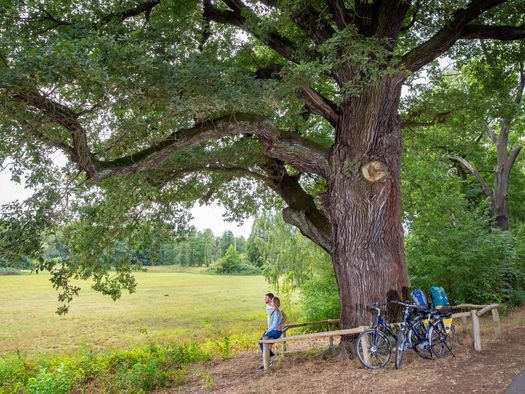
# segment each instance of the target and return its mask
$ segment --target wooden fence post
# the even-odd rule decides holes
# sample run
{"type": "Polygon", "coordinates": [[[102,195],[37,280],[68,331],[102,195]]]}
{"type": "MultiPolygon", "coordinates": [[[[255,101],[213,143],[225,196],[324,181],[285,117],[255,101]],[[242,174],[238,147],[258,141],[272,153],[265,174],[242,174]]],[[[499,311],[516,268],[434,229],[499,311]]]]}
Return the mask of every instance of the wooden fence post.
{"type": "MultiPolygon", "coordinates": [[[[333,338],[331,335],[329,338],[329,347],[330,351],[332,350],[333,346],[333,338]]],[[[332,325],[330,324],[328,324],[328,331],[331,331],[332,329],[332,325]]]]}
{"type": "MultiPolygon", "coordinates": [[[[282,343],[282,357],[284,358],[285,353],[287,349],[287,346],[286,341],[282,343]]],[[[282,334],[282,337],[283,339],[286,338],[286,332],[285,330],[282,334]]]]}
{"type": "Polygon", "coordinates": [[[500,338],[501,336],[501,326],[499,317],[499,313],[497,308],[493,308],[495,309],[492,309],[492,315],[494,323],[495,333],[496,338],[500,338]]]}
{"type": "Polygon", "coordinates": [[[268,370],[270,366],[270,345],[266,343],[263,343],[263,366],[265,371],[269,371],[268,370]]]}
{"type": "Polygon", "coordinates": [[[471,313],[472,323],[472,334],[473,338],[474,348],[477,351],[481,351],[481,344],[480,327],[479,318],[476,310],[471,310],[470,313],[471,313]]]}
{"type": "Polygon", "coordinates": [[[463,339],[463,343],[467,343],[468,339],[468,327],[467,318],[468,317],[464,316],[462,318],[461,316],[462,334],[461,332],[463,339]]]}

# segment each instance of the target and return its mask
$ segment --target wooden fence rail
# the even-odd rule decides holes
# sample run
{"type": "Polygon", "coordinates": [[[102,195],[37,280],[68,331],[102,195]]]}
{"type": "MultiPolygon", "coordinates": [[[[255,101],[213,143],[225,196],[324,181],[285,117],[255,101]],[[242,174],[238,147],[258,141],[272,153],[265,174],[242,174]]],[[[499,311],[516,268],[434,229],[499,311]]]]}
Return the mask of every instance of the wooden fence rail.
{"type": "MultiPolygon", "coordinates": [[[[339,326],[339,319],[330,319],[321,321],[292,324],[283,327],[283,334],[281,338],[277,339],[272,339],[258,340],[263,346],[263,360],[264,370],[267,371],[270,365],[270,345],[278,343],[283,343],[283,357],[286,350],[286,345],[287,341],[327,337],[329,338],[329,346],[333,347],[333,338],[338,336],[349,335],[355,335],[367,330],[370,326],[361,326],[349,329],[335,330],[331,328],[339,326]],[[287,336],[287,330],[291,328],[305,327],[315,325],[327,325],[329,331],[306,334],[287,336]]],[[[471,316],[472,322],[472,337],[475,351],[481,351],[481,339],[479,317],[480,317],[491,310],[493,320],[496,338],[501,337],[501,327],[498,310],[499,304],[484,305],[466,304],[452,306],[452,310],[470,309],[470,311],[458,312],[452,314],[453,319],[461,319],[462,331],[466,332],[467,324],[467,318],[471,316]]],[[[401,323],[391,323],[392,327],[401,323]]]]}

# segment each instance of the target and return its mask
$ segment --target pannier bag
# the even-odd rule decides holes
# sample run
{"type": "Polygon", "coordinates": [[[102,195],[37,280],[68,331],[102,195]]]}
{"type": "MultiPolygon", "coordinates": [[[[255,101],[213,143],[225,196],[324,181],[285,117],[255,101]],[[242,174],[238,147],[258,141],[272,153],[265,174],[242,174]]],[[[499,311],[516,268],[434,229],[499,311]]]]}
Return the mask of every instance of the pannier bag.
{"type": "Polygon", "coordinates": [[[411,296],[414,303],[419,306],[426,308],[428,308],[428,303],[426,297],[424,293],[421,289],[415,289],[411,292],[411,296]]]}
{"type": "Polygon", "coordinates": [[[448,309],[450,309],[450,304],[447,296],[442,286],[432,286],[430,289],[430,295],[432,303],[434,307],[435,308],[439,310],[448,309]]]}
{"type": "Polygon", "coordinates": [[[447,319],[443,319],[443,323],[444,327],[446,333],[449,334],[451,330],[453,319],[454,318],[445,318],[447,319]]]}

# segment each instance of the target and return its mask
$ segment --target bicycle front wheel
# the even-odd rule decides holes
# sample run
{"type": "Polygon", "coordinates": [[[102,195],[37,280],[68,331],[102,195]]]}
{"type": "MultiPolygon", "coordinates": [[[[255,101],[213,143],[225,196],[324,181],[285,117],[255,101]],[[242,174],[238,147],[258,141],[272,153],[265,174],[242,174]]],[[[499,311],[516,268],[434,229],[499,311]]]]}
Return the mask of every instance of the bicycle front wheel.
{"type": "Polygon", "coordinates": [[[407,339],[404,334],[403,332],[400,332],[396,346],[395,359],[395,368],[397,369],[401,368],[402,363],[403,361],[405,349],[405,344],[407,339]]]}
{"type": "Polygon", "coordinates": [[[374,369],[381,368],[387,365],[391,357],[391,345],[387,336],[382,332],[378,330],[369,330],[360,334],[356,341],[355,348],[355,353],[360,362],[367,368],[374,369]]]}

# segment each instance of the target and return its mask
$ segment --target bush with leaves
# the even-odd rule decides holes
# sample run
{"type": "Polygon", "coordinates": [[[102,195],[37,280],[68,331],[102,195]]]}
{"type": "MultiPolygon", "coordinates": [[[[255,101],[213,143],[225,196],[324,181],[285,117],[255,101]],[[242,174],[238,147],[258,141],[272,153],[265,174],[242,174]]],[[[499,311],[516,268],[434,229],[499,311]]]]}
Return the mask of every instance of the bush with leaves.
{"type": "Polygon", "coordinates": [[[242,255],[237,252],[234,245],[230,245],[226,251],[224,256],[219,259],[215,264],[210,267],[209,272],[220,274],[244,274],[249,275],[256,274],[260,274],[260,270],[256,267],[250,264],[244,259],[242,255]]]}
{"type": "Polygon", "coordinates": [[[419,287],[426,290],[433,285],[443,285],[452,303],[477,303],[506,302],[518,305],[525,286],[523,281],[525,252],[521,246],[525,233],[521,226],[511,231],[502,231],[493,228],[488,202],[474,202],[464,192],[464,181],[449,170],[449,164],[444,161],[434,161],[431,166],[413,158],[406,161],[406,170],[412,174],[403,181],[408,198],[405,203],[405,249],[409,272],[411,287],[419,287]]]}

